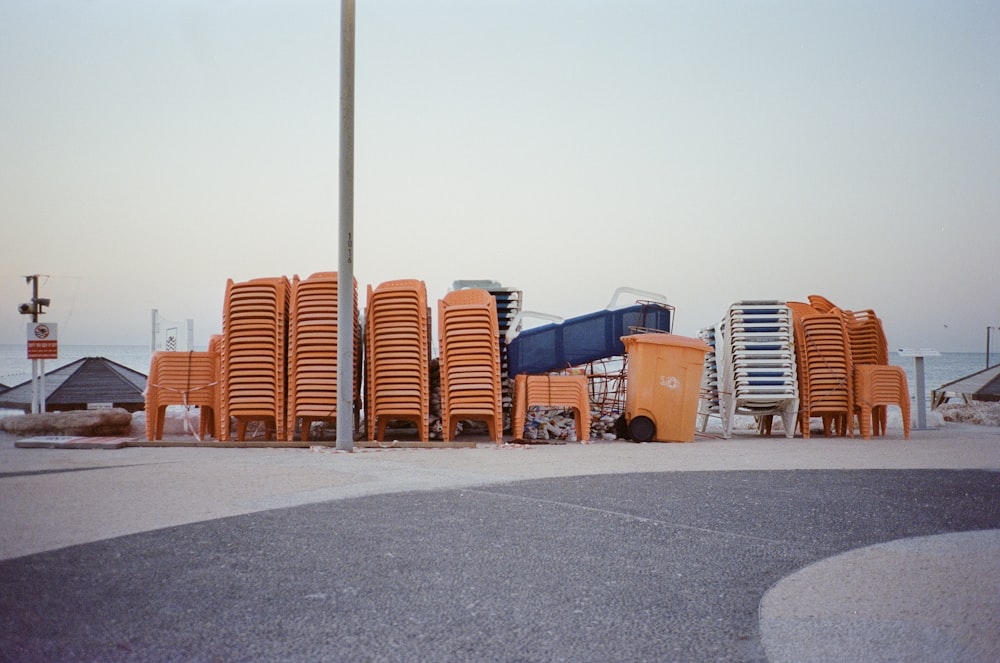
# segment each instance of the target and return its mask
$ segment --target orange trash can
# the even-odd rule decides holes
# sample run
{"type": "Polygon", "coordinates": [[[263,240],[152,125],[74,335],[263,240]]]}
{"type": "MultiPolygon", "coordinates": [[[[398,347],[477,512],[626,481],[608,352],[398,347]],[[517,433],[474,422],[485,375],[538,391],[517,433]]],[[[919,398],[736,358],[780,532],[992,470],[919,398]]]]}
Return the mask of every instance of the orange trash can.
{"type": "Polygon", "coordinates": [[[700,339],[661,333],[647,333],[622,336],[627,355],[625,419],[631,439],[642,442],[652,441],[667,442],[692,442],[694,437],[705,355],[712,348],[700,339]]]}

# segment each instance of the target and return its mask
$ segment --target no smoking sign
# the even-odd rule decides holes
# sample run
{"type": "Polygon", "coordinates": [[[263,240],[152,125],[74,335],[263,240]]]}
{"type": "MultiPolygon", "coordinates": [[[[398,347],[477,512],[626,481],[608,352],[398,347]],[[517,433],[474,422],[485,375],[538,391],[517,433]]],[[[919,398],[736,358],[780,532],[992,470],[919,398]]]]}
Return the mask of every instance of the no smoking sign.
{"type": "Polygon", "coordinates": [[[57,327],[55,323],[29,323],[27,331],[27,359],[58,359],[57,327]]]}

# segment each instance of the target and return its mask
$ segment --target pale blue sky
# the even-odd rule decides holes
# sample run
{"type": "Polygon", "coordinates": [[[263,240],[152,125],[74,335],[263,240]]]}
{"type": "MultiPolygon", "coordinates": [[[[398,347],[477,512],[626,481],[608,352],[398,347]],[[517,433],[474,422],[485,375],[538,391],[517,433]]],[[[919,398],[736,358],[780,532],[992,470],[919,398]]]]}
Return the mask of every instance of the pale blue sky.
{"type": "MultiPolygon", "coordinates": [[[[570,317],[603,308],[618,285],[664,293],[677,310],[677,332],[687,335],[718,321],[736,299],[803,299],[816,292],[849,309],[873,309],[883,318],[891,346],[981,351],[985,325],[1000,325],[1000,2],[945,2],[672,2],[665,0],[357,0],[356,273],[361,289],[394,278],[423,278],[433,302],[457,279],[492,279],[523,290],[526,308],[570,317]]],[[[22,343],[25,320],[15,308],[30,295],[22,275],[38,272],[63,344],[148,343],[151,308],[174,320],[194,318],[198,345],[220,329],[225,280],[337,270],[339,2],[292,0],[0,0],[0,343],[22,343]]]]}

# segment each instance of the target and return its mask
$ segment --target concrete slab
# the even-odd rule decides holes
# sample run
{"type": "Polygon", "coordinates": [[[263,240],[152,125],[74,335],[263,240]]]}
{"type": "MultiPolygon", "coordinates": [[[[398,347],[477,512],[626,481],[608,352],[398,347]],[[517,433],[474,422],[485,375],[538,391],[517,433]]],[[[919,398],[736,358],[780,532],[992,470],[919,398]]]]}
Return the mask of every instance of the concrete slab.
{"type": "Polygon", "coordinates": [[[35,436],[22,439],[16,441],[15,447],[23,449],[120,449],[133,442],[135,438],[121,437],[92,437],[70,436],[35,436]]]}

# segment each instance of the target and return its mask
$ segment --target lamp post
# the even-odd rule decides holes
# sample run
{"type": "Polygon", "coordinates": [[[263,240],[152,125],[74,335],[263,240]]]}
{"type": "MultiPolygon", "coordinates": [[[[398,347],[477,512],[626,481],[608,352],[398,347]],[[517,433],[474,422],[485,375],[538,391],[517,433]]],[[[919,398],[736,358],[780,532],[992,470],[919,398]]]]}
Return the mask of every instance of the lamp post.
{"type": "MultiPolygon", "coordinates": [[[[31,348],[29,343],[29,356],[32,362],[32,394],[31,413],[45,412],[45,382],[44,359],[33,358],[31,354],[31,348]]],[[[50,299],[39,297],[39,289],[38,284],[39,274],[25,276],[26,283],[32,285],[32,297],[30,303],[23,303],[18,306],[19,313],[23,315],[30,315],[32,323],[39,323],[38,316],[45,313],[44,309],[50,305],[50,299]]]]}
{"type": "MultiPolygon", "coordinates": [[[[354,296],[353,232],[354,224],[354,127],[355,23],[355,0],[341,0],[341,36],[339,182],[339,216],[338,299],[342,311],[350,311],[350,303],[354,296]]],[[[337,379],[337,417],[336,421],[337,437],[336,446],[339,451],[353,451],[353,380],[337,379]]],[[[355,335],[353,316],[340,313],[338,317],[338,338],[337,353],[340,375],[352,375],[355,358],[353,343],[349,342],[355,335]]]]}
{"type": "Polygon", "coordinates": [[[1000,330],[1000,326],[986,326],[986,368],[988,369],[990,366],[990,341],[991,331],[996,330],[1000,330]]]}

